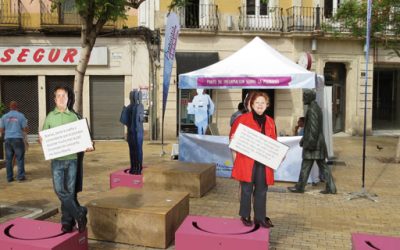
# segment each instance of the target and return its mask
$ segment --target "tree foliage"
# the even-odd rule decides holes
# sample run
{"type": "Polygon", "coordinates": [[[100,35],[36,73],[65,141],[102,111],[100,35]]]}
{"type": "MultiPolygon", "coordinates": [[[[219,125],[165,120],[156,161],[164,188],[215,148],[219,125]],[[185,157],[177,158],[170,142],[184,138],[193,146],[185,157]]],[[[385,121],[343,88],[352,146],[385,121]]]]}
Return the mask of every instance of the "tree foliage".
{"type": "MultiPolygon", "coordinates": [[[[371,34],[381,34],[385,36],[396,36],[400,35],[400,4],[399,0],[374,0],[372,3],[371,28],[371,34]]],[[[352,0],[348,0],[341,3],[333,20],[339,22],[346,28],[350,30],[356,36],[365,36],[367,11],[367,1],[352,0]]]]}
{"type": "MultiPolygon", "coordinates": [[[[371,27],[371,39],[378,42],[382,42],[386,48],[392,50],[392,55],[400,56],[400,46],[399,42],[400,30],[400,0],[372,0],[371,27]]],[[[355,37],[364,37],[366,33],[367,1],[352,0],[348,0],[341,3],[333,20],[342,25],[345,30],[349,30],[355,37]]]]}

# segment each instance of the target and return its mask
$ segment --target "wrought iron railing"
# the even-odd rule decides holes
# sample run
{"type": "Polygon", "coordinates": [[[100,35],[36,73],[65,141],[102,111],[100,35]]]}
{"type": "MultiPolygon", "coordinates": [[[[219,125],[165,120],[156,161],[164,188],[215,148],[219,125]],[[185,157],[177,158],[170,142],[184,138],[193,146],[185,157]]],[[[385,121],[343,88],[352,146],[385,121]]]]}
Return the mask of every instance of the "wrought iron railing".
{"type": "Polygon", "coordinates": [[[284,26],[283,9],[278,7],[258,6],[254,6],[250,7],[245,5],[239,8],[240,15],[239,18],[239,29],[245,31],[278,31],[283,32],[284,26]]]}
{"type": "MultiPolygon", "coordinates": [[[[75,26],[81,26],[81,21],[80,17],[75,8],[74,1],[66,1],[60,4],[53,10],[48,2],[41,1],[41,25],[50,26],[56,25],[75,26]]],[[[123,25],[119,21],[113,22],[115,21],[110,21],[105,24],[105,27],[112,27],[116,28],[123,25]]]]}
{"type": "Polygon", "coordinates": [[[307,7],[293,6],[293,7],[286,9],[287,30],[288,32],[295,31],[306,31],[308,32],[322,29],[321,28],[321,24],[324,20],[322,13],[323,13],[323,9],[319,7],[307,7]]]}
{"type": "MultiPolygon", "coordinates": [[[[316,7],[293,7],[286,9],[286,29],[288,32],[297,31],[313,32],[314,31],[322,30],[329,33],[345,33],[357,35],[364,35],[365,33],[366,22],[365,18],[357,18],[353,17],[345,18],[336,18],[337,9],[324,10],[324,9],[318,6],[316,7]]],[[[399,35],[399,31],[398,27],[400,23],[400,7],[392,7],[392,8],[389,14],[379,16],[379,20],[377,22],[381,23],[381,28],[377,31],[388,35],[399,35]]]]}
{"type": "Polygon", "coordinates": [[[178,11],[179,19],[181,28],[186,29],[184,28],[190,29],[213,30],[218,30],[219,24],[218,10],[218,6],[213,4],[195,4],[191,3],[184,7],[179,8],[178,11]]]}
{"type": "Polygon", "coordinates": [[[392,6],[390,13],[388,17],[388,25],[385,26],[384,33],[387,35],[396,35],[396,36],[400,35],[400,27],[399,29],[400,21],[400,5],[398,6],[392,6]]]}
{"type": "Polygon", "coordinates": [[[21,21],[20,8],[20,0],[0,0],[0,25],[20,25],[21,21]]]}
{"type": "Polygon", "coordinates": [[[62,3],[58,4],[58,6],[54,9],[52,9],[51,2],[45,1],[41,1],[40,6],[41,11],[40,15],[41,19],[41,25],[69,25],[76,26],[80,25],[80,18],[78,14],[75,9],[74,3],[71,1],[66,1],[62,3]]]}

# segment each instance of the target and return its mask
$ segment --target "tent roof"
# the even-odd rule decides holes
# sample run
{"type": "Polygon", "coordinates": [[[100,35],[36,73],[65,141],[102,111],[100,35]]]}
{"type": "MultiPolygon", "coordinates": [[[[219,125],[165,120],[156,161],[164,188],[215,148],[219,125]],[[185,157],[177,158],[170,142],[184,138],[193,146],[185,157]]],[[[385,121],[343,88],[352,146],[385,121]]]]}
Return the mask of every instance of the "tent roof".
{"type": "Polygon", "coordinates": [[[185,89],[204,88],[212,89],[235,88],[306,88],[315,88],[315,73],[309,71],[303,68],[281,54],[258,37],[255,37],[252,41],[230,56],[225,59],[207,67],[187,73],[179,75],[179,88],[185,89]]]}

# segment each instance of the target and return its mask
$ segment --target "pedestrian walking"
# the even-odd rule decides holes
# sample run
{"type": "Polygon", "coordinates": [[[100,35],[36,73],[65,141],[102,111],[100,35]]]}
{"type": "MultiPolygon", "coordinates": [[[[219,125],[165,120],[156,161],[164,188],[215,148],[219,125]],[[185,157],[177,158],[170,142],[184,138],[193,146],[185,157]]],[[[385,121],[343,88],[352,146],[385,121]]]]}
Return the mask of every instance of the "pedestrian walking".
{"type": "Polygon", "coordinates": [[[13,164],[13,160],[15,156],[17,164],[17,180],[22,181],[26,180],[25,171],[25,148],[26,150],[24,139],[25,135],[28,131],[28,122],[26,118],[22,113],[18,111],[18,103],[15,101],[11,101],[9,105],[10,111],[2,116],[0,124],[0,133],[5,133],[5,140],[6,162],[7,181],[10,182],[14,181],[13,164]]]}

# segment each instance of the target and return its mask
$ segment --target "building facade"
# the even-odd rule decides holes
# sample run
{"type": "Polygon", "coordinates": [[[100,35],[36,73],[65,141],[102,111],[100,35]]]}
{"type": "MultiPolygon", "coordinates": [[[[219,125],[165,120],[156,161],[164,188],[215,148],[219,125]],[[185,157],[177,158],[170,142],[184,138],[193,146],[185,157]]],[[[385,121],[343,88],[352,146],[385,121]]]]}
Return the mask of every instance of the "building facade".
{"type": "MultiPolygon", "coordinates": [[[[181,30],[177,45],[176,58],[171,78],[165,117],[164,134],[166,139],[175,139],[180,132],[195,132],[194,117],[187,113],[187,104],[194,98],[195,90],[178,90],[178,75],[210,65],[231,55],[257,36],[294,62],[311,56],[310,70],[324,76],[327,84],[332,86],[333,132],[344,132],[351,135],[360,135],[363,131],[365,85],[367,81],[367,130],[369,134],[378,130],[398,130],[400,126],[400,75],[399,70],[400,58],[377,43],[371,48],[368,69],[368,78],[366,82],[366,64],[363,39],[354,37],[342,23],[336,22],[331,18],[340,6],[340,0],[270,0],[266,2],[258,0],[190,0],[188,5],[173,10],[179,15],[181,30]]],[[[149,116],[145,125],[146,139],[161,139],[163,58],[164,34],[169,1],[147,0],[136,10],[129,10],[128,19],[106,24],[102,34],[98,38],[85,76],[83,96],[83,115],[90,123],[94,139],[122,139],[126,130],[119,122],[119,116],[123,105],[129,104],[129,91],[139,88],[143,90],[145,108],[149,116]]],[[[28,117],[32,136],[38,133],[46,115],[53,107],[52,91],[56,85],[72,86],[80,43],[80,21],[74,9],[74,0],[67,0],[52,12],[50,0],[0,0],[0,101],[6,104],[12,99],[21,103],[20,108],[28,117]]],[[[266,90],[271,100],[270,114],[276,121],[279,134],[292,135],[297,118],[303,116],[302,89],[292,90],[266,90]]],[[[216,105],[216,110],[212,117],[213,131],[226,136],[229,132],[229,118],[249,90],[243,89],[207,90],[216,105]]],[[[269,58],[254,58],[255,63],[269,58]]]]}
{"type": "MultiPolygon", "coordinates": [[[[325,77],[326,84],[332,86],[332,115],[334,132],[344,132],[351,135],[359,135],[363,133],[365,86],[367,81],[367,133],[371,134],[374,130],[400,129],[398,110],[399,102],[399,57],[388,56],[392,53],[376,43],[371,49],[368,67],[368,78],[366,82],[365,39],[354,37],[349,29],[342,23],[334,21],[332,17],[340,6],[340,0],[270,0],[265,3],[259,0],[190,0],[188,5],[175,10],[179,16],[181,29],[177,45],[175,66],[172,77],[165,117],[165,134],[170,138],[175,138],[180,131],[187,132],[194,132],[193,117],[187,114],[186,107],[195,94],[195,90],[178,90],[178,75],[210,65],[229,56],[242,47],[257,35],[281,53],[296,62],[306,54],[311,56],[312,60],[310,70],[325,77]]],[[[270,114],[274,116],[279,135],[292,135],[297,119],[303,115],[302,90],[268,90],[272,104],[270,114]]],[[[248,90],[232,89],[228,90],[207,90],[217,107],[211,121],[221,135],[227,135],[230,129],[229,120],[232,113],[236,111],[237,104],[243,100],[248,90]]],[[[155,12],[155,28],[164,29],[169,1],[161,1],[155,12]]],[[[158,117],[161,117],[162,68],[159,75],[158,117]]],[[[254,58],[254,64],[259,60],[268,60],[268,58],[254,58]]]]}
{"type": "MultiPolygon", "coordinates": [[[[22,112],[27,116],[30,129],[30,136],[36,137],[48,112],[54,108],[54,102],[53,91],[56,86],[64,86],[73,87],[76,66],[79,60],[80,49],[80,24],[79,17],[76,13],[73,0],[67,0],[54,11],[51,11],[51,2],[46,0],[35,1],[25,0],[0,0],[0,101],[7,105],[11,100],[17,101],[22,112]]],[[[153,34],[147,30],[134,29],[138,24],[137,12],[130,11],[127,19],[108,23],[104,27],[103,32],[97,40],[93,50],[84,80],[83,95],[83,117],[87,119],[94,139],[123,139],[125,134],[125,128],[119,121],[120,114],[123,106],[129,104],[129,92],[133,89],[142,89],[144,96],[143,102],[147,110],[150,103],[150,80],[152,74],[149,67],[151,59],[147,42],[140,34],[153,34]],[[125,33],[117,32],[123,27],[125,33]]],[[[149,135],[149,122],[144,124],[149,135]]]]}

